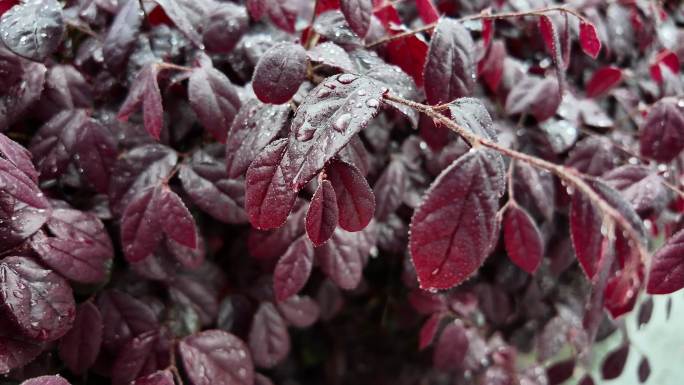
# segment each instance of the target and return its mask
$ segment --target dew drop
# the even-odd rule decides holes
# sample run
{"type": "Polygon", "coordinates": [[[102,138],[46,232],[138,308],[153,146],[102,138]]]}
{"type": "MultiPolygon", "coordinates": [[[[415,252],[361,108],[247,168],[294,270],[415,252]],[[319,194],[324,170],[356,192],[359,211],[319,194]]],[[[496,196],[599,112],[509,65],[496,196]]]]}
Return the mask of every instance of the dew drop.
{"type": "Polygon", "coordinates": [[[348,113],[344,113],[340,115],[339,115],[333,124],[333,128],[337,131],[340,132],[344,132],[347,128],[352,118],[352,115],[348,113]]]}
{"type": "Polygon", "coordinates": [[[379,105],[379,101],[375,99],[369,99],[367,100],[366,101],[366,105],[369,107],[373,108],[377,108],[379,105]]]}
{"type": "Polygon", "coordinates": [[[338,76],[337,80],[341,83],[344,84],[349,84],[356,80],[358,78],[354,75],[345,73],[338,76]]]}

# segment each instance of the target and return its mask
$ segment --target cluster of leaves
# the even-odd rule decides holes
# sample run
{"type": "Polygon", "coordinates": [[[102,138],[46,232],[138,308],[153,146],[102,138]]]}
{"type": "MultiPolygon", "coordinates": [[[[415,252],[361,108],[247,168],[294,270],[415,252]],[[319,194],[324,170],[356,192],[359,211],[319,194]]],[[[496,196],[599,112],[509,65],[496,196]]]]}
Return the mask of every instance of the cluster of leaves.
{"type": "MultiPolygon", "coordinates": [[[[647,294],[669,294],[684,287],[684,194],[680,189],[684,155],[684,85],[679,58],[684,56],[684,6],[678,2],[576,0],[558,4],[543,0],[422,0],[395,2],[383,0],[0,0],[0,373],[4,380],[31,385],[107,383],[122,385],[321,383],[438,384],[560,384],[571,378],[584,385],[593,384],[591,345],[598,340],[619,332],[623,343],[602,362],[602,379],[619,377],[632,348],[622,317],[639,303],[638,324],[648,323],[654,306],[647,294]]],[[[637,378],[645,382],[651,371],[648,357],[642,355],[637,378]]]]}

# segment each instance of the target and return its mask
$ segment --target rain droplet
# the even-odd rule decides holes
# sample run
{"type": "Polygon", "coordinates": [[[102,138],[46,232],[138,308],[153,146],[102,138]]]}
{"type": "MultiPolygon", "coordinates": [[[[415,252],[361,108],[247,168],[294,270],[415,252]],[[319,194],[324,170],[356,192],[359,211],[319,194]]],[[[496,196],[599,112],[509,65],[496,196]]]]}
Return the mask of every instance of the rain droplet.
{"type": "Polygon", "coordinates": [[[337,131],[340,132],[344,132],[347,128],[352,118],[352,115],[348,113],[344,113],[340,115],[339,115],[333,124],[333,128],[337,131]]]}
{"type": "Polygon", "coordinates": [[[366,105],[369,107],[373,108],[377,108],[379,105],[379,101],[375,99],[369,99],[367,100],[366,101],[366,105]]]}
{"type": "Polygon", "coordinates": [[[338,76],[337,80],[341,83],[344,84],[349,84],[358,78],[354,75],[345,73],[338,76]]]}

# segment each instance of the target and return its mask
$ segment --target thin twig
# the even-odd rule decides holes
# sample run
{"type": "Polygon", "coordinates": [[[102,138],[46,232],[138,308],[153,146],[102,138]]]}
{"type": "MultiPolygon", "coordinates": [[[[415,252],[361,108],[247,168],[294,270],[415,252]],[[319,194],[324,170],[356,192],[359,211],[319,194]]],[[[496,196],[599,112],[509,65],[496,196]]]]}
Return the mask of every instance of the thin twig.
{"type": "Polygon", "coordinates": [[[583,193],[605,215],[619,225],[636,247],[642,261],[646,262],[647,254],[642,244],[640,235],[623,215],[605,200],[584,180],[585,176],[574,169],[562,165],[556,164],[534,156],[513,150],[478,135],[460,126],[454,121],[434,110],[431,106],[409,100],[386,93],[383,98],[390,101],[408,106],[426,115],[436,121],[446,126],[463,138],[474,148],[487,147],[511,158],[525,162],[539,169],[545,170],[554,174],[567,184],[575,188],[579,193],[583,193]]]}
{"type": "MultiPolygon", "coordinates": [[[[467,16],[457,19],[459,21],[464,22],[462,21],[482,20],[489,19],[493,20],[497,19],[512,18],[528,16],[540,16],[548,13],[555,12],[568,13],[583,21],[587,20],[578,12],[572,9],[561,6],[555,6],[540,9],[525,11],[500,13],[496,14],[489,14],[483,13],[467,16]]],[[[388,42],[431,30],[436,27],[438,22],[434,22],[419,28],[394,35],[387,36],[364,46],[367,48],[371,48],[388,42]]]]}

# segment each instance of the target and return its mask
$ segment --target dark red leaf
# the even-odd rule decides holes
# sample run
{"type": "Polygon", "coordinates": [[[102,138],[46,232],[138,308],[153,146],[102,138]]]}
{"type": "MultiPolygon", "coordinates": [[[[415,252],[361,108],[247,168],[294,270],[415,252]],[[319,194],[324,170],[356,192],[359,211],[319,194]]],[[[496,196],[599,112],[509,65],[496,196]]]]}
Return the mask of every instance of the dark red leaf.
{"type": "Polygon", "coordinates": [[[563,383],[572,377],[576,365],[575,358],[570,358],[572,359],[567,359],[554,364],[548,367],[546,371],[549,385],[559,385],[563,383]]]}
{"type": "Polygon", "coordinates": [[[245,209],[252,225],[258,229],[266,229],[277,228],[283,224],[295,203],[296,191],[292,187],[286,174],[283,158],[288,150],[288,139],[280,139],[270,144],[256,157],[247,170],[246,176],[245,209]]]}
{"type": "Polygon", "coordinates": [[[202,36],[197,31],[191,20],[191,17],[187,14],[185,9],[175,0],[154,0],[164,11],[167,16],[184,35],[198,48],[203,49],[202,36]]]}
{"type": "Polygon", "coordinates": [[[0,373],[5,374],[14,369],[22,367],[35,359],[44,349],[43,343],[39,342],[32,338],[27,337],[15,326],[11,324],[11,320],[3,314],[3,317],[0,317],[0,373]]]}
{"type": "Polygon", "coordinates": [[[37,182],[39,174],[32,163],[31,154],[28,150],[18,143],[12,140],[4,134],[0,134],[0,155],[29,177],[33,182],[37,182]]]}
{"type": "Polygon", "coordinates": [[[330,182],[336,196],[336,201],[339,211],[339,223],[340,227],[348,231],[359,231],[365,228],[373,217],[375,206],[375,199],[372,191],[365,178],[356,167],[345,162],[334,159],[326,166],[325,171],[326,175],[330,182]]]}
{"type": "Polygon", "coordinates": [[[240,107],[240,99],[234,87],[228,78],[221,72],[206,64],[192,70],[188,84],[188,99],[190,104],[204,128],[212,134],[215,139],[223,143],[226,141],[227,133],[240,107]]]}
{"type": "Polygon", "coordinates": [[[244,200],[245,190],[244,181],[229,178],[222,163],[205,153],[197,151],[190,162],[181,166],[179,176],[185,191],[192,202],[205,212],[218,220],[227,223],[244,223],[248,222],[247,216],[244,210],[244,200]]]}
{"type": "Polygon", "coordinates": [[[396,211],[403,202],[404,197],[407,187],[408,181],[404,164],[401,159],[397,158],[391,161],[377,180],[373,190],[373,194],[375,198],[376,205],[375,216],[379,221],[386,221],[390,215],[396,211]]]}
{"type": "Polygon", "coordinates": [[[469,340],[461,321],[455,321],[446,326],[442,332],[436,344],[433,356],[433,364],[435,368],[444,371],[451,371],[458,370],[462,365],[469,347],[469,340]]]}
{"type": "Polygon", "coordinates": [[[219,330],[209,330],[187,337],[180,341],[178,348],[186,373],[194,385],[249,385],[253,383],[255,374],[252,360],[246,345],[237,337],[229,333],[219,330]]]}
{"type": "Polygon", "coordinates": [[[103,324],[102,317],[98,309],[92,302],[88,301],[83,303],[78,306],[73,326],[64,336],[60,341],[59,346],[59,357],[69,369],[72,372],[79,375],[85,373],[94,363],[100,350],[102,342],[103,324]]]}
{"type": "Polygon", "coordinates": [[[352,72],[354,69],[354,65],[351,60],[348,53],[343,48],[336,44],[331,42],[323,42],[310,49],[307,53],[309,60],[321,63],[331,67],[339,69],[345,72],[352,72]]]}
{"type": "Polygon", "coordinates": [[[538,170],[532,166],[525,162],[515,162],[513,171],[514,175],[513,180],[514,188],[516,199],[523,199],[523,194],[529,197],[531,202],[546,219],[551,220],[555,211],[555,200],[556,194],[553,176],[548,172],[538,170]]]}
{"type": "Polygon", "coordinates": [[[619,165],[621,161],[620,155],[615,148],[609,139],[603,137],[589,136],[576,144],[574,148],[570,153],[566,161],[566,165],[573,167],[580,172],[595,176],[600,176],[608,171],[613,169],[619,165]]]}
{"type": "Polygon", "coordinates": [[[482,78],[491,91],[496,92],[500,86],[504,73],[504,63],[507,53],[504,43],[500,40],[494,40],[486,52],[485,57],[478,62],[477,72],[479,77],[482,78]]]}
{"type": "Polygon", "coordinates": [[[120,71],[126,63],[129,55],[134,47],[143,21],[143,15],[141,11],[139,1],[135,0],[126,0],[120,8],[109,29],[102,46],[102,51],[107,67],[114,71],[120,71]]]}
{"type": "Polygon", "coordinates": [[[595,275],[597,271],[599,259],[602,254],[603,244],[602,226],[603,220],[600,212],[584,193],[578,192],[573,194],[570,212],[570,233],[577,258],[587,277],[591,280],[595,275]]]}
{"type": "Polygon", "coordinates": [[[320,309],[317,303],[312,298],[304,296],[295,295],[285,300],[276,303],[278,309],[289,324],[299,328],[305,328],[310,326],[318,320],[320,313],[320,309]]]}
{"type": "Polygon", "coordinates": [[[650,376],[651,372],[650,364],[648,358],[644,356],[641,360],[638,367],[638,378],[640,383],[643,383],[647,381],[650,376]]]}
{"type": "Polygon", "coordinates": [[[297,3],[290,0],[247,0],[247,7],[251,14],[256,20],[261,19],[264,14],[268,16],[271,21],[279,28],[283,30],[291,33],[295,32],[295,25],[297,18],[297,11],[298,13],[297,3]]]}
{"type": "Polygon", "coordinates": [[[619,191],[623,197],[627,200],[637,213],[643,216],[654,214],[658,214],[664,207],[668,201],[669,192],[663,183],[662,178],[647,167],[636,165],[625,165],[612,170],[604,174],[602,177],[609,185],[619,191]]]}
{"type": "Polygon", "coordinates": [[[587,374],[578,382],[578,385],[595,385],[595,383],[591,375],[587,374]]]}
{"type": "Polygon", "coordinates": [[[341,10],[332,10],[319,15],[316,19],[312,27],[314,31],[327,40],[342,46],[362,46],[362,37],[358,36],[352,29],[341,10]]]}
{"type": "Polygon", "coordinates": [[[350,140],[353,136],[368,125],[371,119],[377,115],[385,88],[378,85],[371,79],[350,74],[341,74],[328,78],[311,91],[298,108],[292,123],[290,136],[285,158],[285,180],[291,182],[292,187],[299,190],[325,166],[350,140]]]}
{"type": "Polygon", "coordinates": [[[680,65],[679,59],[677,55],[673,52],[666,49],[659,52],[654,59],[649,68],[651,76],[656,82],[661,83],[664,81],[663,70],[673,72],[671,73],[675,74],[679,73],[680,65]]]}
{"type": "Polygon", "coordinates": [[[419,350],[423,350],[431,345],[438,331],[440,322],[444,316],[440,313],[435,313],[430,316],[424,323],[421,328],[419,334],[419,350]]]}
{"type": "Polygon", "coordinates": [[[0,98],[0,129],[5,130],[12,124],[25,115],[28,109],[34,102],[38,101],[42,93],[45,81],[46,68],[43,64],[37,63],[28,63],[24,65],[24,70],[21,74],[21,81],[18,81],[8,89],[4,93],[0,98]]]}
{"type": "Polygon", "coordinates": [[[98,298],[97,303],[98,308],[102,316],[103,324],[103,347],[113,352],[117,352],[127,341],[138,335],[150,330],[155,330],[159,327],[157,321],[155,314],[149,305],[123,292],[116,290],[108,290],[101,293],[98,298]]]}
{"type": "Polygon", "coordinates": [[[333,232],[337,226],[339,213],[336,197],[336,192],[329,180],[324,179],[320,181],[319,185],[312,198],[307,212],[306,221],[306,229],[309,239],[313,242],[314,246],[318,246],[326,242],[332,236],[333,232]]]}
{"type": "Polygon", "coordinates": [[[635,305],[642,283],[642,278],[638,272],[627,270],[620,272],[616,275],[608,279],[604,293],[604,306],[610,313],[613,318],[617,318],[622,315],[631,311],[635,305]]]}
{"type": "Polygon", "coordinates": [[[651,108],[646,119],[641,129],[639,140],[640,140],[641,155],[651,158],[660,162],[668,162],[675,158],[684,148],[684,113],[676,100],[671,98],[664,98],[655,103],[651,108]]]}
{"type": "Polygon", "coordinates": [[[535,117],[536,120],[541,122],[553,116],[560,105],[561,99],[557,80],[550,77],[543,78],[543,79],[533,76],[527,76],[522,80],[514,84],[506,99],[505,108],[506,112],[510,115],[518,115],[522,113],[527,113],[535,117]]]}
{"type": "Polygon", "coordinates": [[[499,207],[498,201],[503,193],[505,186],[502,158],[496,153],[486,150],[472,150],[459,158],[440,174],[426,194],[426,198],[415,212],[411,222],[409,246],[421,288],[445,289],[457,285],[472,275],[479,267],[490,252],[498,237],[498,224],[495,217],[499,207]]]}
{"type": "Polygon", "coordinates": [[[145,65],[139,72],[133,82],[127,96],[119,110],[117,118],[122,121],[127,121],[130,115],[141,107],[142,109],[145,129],[154,138],[159,140],[161,131],[163,127],[163,110],[161,92],[157,81],[157,77],[159,70],[158,64],[153,62],[145,65]]]}
{"type": "Polygon", "coordinates": [[[544,253],[544,246],[540,231],[532,217],[523,209],[515,203],[509,204],[504,213],[503,223],[505,247],[509,257],[515,264],[528,273],[532,274],[536,271],[540,264],[544,253]]]}
{"type": "Polygon", "coordinates": [[[684,287],[684,229],[673,235],[652,257],[651,270],[648,276],[647,292],[650,294],[668,294],[679,290],[684,287]]]}
{"type": "Polygon", "coordinates": [[[581,19],[579,29],[579,39],[582,49],[586,54],[595,59],[597,58],[601,49],[601,44],[596,27],[592,24],[581,19]]]}
{"type": "Polygon", "coordinates": [[[446,103],[461,97],[470,95],[474,88],[476,75],[475,71],[474,44],[469,32],[463,27],[461,23],[453,19],[444,18],[439,21],[431,40],[424,71],[425,83],[425,90],[428,102],[432,104],[446,103]]]}
{"type": "Polygon", "coordinates": [[[281,43],[272,47],[261,56],[254,71],[252,82],[252,86],[257,97],[264,103],[281,104],[288,102],[297,91],[302,82],[306,79],[306,71],[307,59],[306,52],[301,45],[290,43],[281,43]]]}
{"type": "Polygon", "coordinates": [[[602,376],[604,380],[608,380],[613,379],[619,377],[623,370],[627,360],[630,348],[628,344],[626,344],[619,347],[608,354],[604,359],[601,366],[601,370],[602,376]]]}
{"type": "MultiPolygon", "coordinates": [[[[429,46],[422,37],[414,34],[390,41],[386,46],[387,58],[389,62],[399,67],[413,78],[417,86],[424,86],[424,72],[428,55],[429,46]]],[[[404,30],[392,28],[393,34],[404,32],[404,30]]]]}
{"type": "Polygon", "coordinates": [[[59,47],[65,32],[65,23],[63,17],[61,4],[55,0],[31,0],[22,2],[4,13],[0,19],[0,36],[5,46],[16,54],[34,61],[43,61],[59,47]]]}
{"type": "Polygon", "coordinates": [[[16,256],[11,256],[0,261],[0,301],[3,305],[4,314],[26,335],[38,341],[53,341],[63,336],[72,326],[76,311],[72,291],[66,280],[50,270],[45,269],[29,258],[16,256]]]}
{"type": "Polygon", "coordinates": [[[249,25],[249,18],[245,7],[237,4],[224,2],[215,4],[207,21],[203,29],[203,41],[206,47],[209,52],[224,53],[229,53],[238,43],[241,37],[246,32],[249,25]]]}
{"type": "Polygon", "coordinates": [[[484,18],[482,21],[482,37],[484,45],[485,48],[489,47],[493,37],[494,33],[494,19],[484,18]]]}
{"type": "Polygon", "coordinates": [[[348,232],[341,229],[336,229],[330,240],[321,246],[315,249],[315,257],[320,266],[321,270],[336,284],[343,289],[350,290],[355,288],[359,285],[362,275],[362,269],[367,257],[375,245],[374,225],[372,223],[362,231],[356,232],[348,232]]]}
{"type": "Polygon", "coordinates": [[[371,17],[373,10],[373,5],[371,0],[340,0],[340,8],[352,30],[361,38],[365,37],[370,25],[371,17]]]}
{"type": "Polygon", "coordinates": [[[252,353],[255,365],[260,367],[267,368],[273,367],[285,359],[290,350],[290,339],[285,322],[272,303],[266,302],[262,303],[254,316],[248,339],[250,349],[252,353]]]}
{"type": "Polygon", "coordinates": [[[299,204],[293,211],[292,215],[290,215],[284,225],[276,229],[267,231],[251,230],[247,241],[247,245],[251,256],[260,259],[272,259],[280,257],[290,246],[296,239],[305,234],[305,226],[306,204],[299,204]]]}
{"type": "Polygon", "coordinates": [[[560,48],[558,42],[559,44],[559,39],[558,34],[551,18],[547,16],[543,15],[539,17],[539,30],[547,50],[551,53],[552,57],[556,57],[560,48]]]}
{"type": "Polygon", "coordinates": [[[264,104],[255,99],[250,99],[241,106],[230,127],[226,144],[225,160],[229,177],[234,178],[242,177],[251,163],[257,156],[278,134],[288,121],[288,117],[291,109],[289,105],[274,105],[264,104]]]}
{"type": "Polygon", "coordinates": [[[169,363],[169,341],[164,338],[158,330],[151,330],[137,336],[126,343],[119,352],[113,364],[112,371],[112,385],[127,385],[133,382],[137,378],[146,376],[158,370],[165,368],[169,363]]]}
{"type": "Polygon", "coordinates": [[[311,244],[307,238],[302,236],[292,243],[278,261],[275,268],[274,275],[274,289],[277,301],[282,301],[299,292],[305,285],[310,275],[313,266],[314,250],[311,244]]]}
{"type": "Polygon", "coordinates": [[[606,66],[598,69],[594,72],[591,78],[586,85],[586,96],[590,98],[595,98],[604,94],[619,84],[622,79],[622,71],[620,68],[612,66],[606,66]]]}
{"type": "Polygon", "coordinates": [[[416,0],[416,7],[420,16],[421,20],[426,24],[430,24],[436,22],[439,18],[439,13],[436,8],[432,1],[433,0],[416,0]]]}
{"type": "Polygon", "coordinates": [[[62,377],[58,375],[47,375],[33,378],[25,381],[20,384],[22,385],[71,385],[68,381],[62,377]]]}
{"type": "Polygon", "coordinates": [[[654,302],[652,298],[648,297],[643,301],[639,307],[637,318],[637,327],[640,328],[649,322],[651,318],[653,311],[654,302]]]}
{"type": "Polygon", "coordinates": [[[131,385],[175,385],[173,375],[170,370],[166,369],[165,370],[161,370],[135,380],[131,385]]]}

